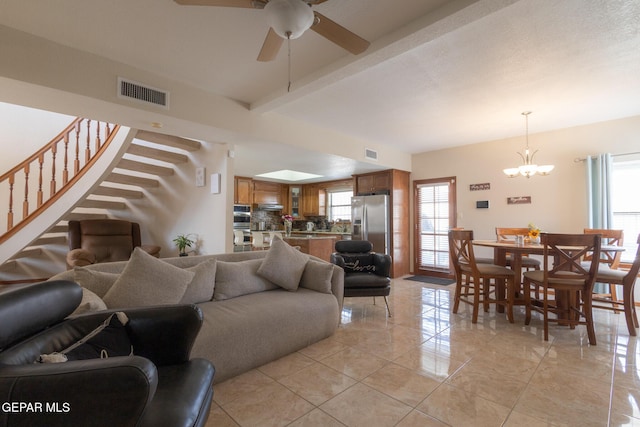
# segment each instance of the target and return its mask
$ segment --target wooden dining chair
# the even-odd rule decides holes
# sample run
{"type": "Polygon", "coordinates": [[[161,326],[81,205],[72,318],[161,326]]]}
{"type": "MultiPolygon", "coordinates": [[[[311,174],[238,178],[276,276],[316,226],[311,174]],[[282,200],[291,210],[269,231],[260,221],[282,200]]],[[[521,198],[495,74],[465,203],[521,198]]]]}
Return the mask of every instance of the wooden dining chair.
{"type": "MultiPolygon", "coordinates": [[[[506,241],[514,241],[516,236],[524,236],[528,235],[529,229],[527,228],[512,228],[496,227],[495,229],[497,242],[506,241]]],[[[522,268],[527,271],[532,270],[540,270],[541,266],[540,260],[531,257],[526,254],[522,254],[522,268]]],[[[510,266],[514,255],[507,253],[506,265],[510,266]]]]}
{"type": "Polygon", "coordinates": [[[598,263],[583,264],[582,259],[586,253],[592,253],[595,259],[599,259],[601,244],[601,236],[597,234],[561,234],[541,233],[541,241],[543,248],[543,270],[524,272],[524,295],[526,309],[525,324],[530,325],[532,310],[542,313],[544,324],[544,340],[548,341],[549,322],[554,322],[575,328],[576,325],[586,325],[590,345],[596,345],[596,339],[592,311],[592,292],[598,268],[598,263]],[[555,296],[555,300],[548,300],[552,289],[555,296]],[[549,265],[551,256],[554,260],[553,265],[549,265]],[[549,318],[550,313],[555,314],[556,318],[549,318]]]}
{"type": "MultiPolygon", "coordinates": [[[[602,246],[623,246],[624,240],[624,235],[623,230],[617,229],[600,229],[586,228],[582,231],[586,234],[600,234],[602,237],[602,246]]],[[[621,254],[621,250],[613,253],[601,250],[599,262],[601,263],[599,267],[606,266],[612,269],[617,269],[620,262],[621,254]]],[[[616,293],[616,289],[615,285],[610,285],[608,295],[597,291],[596,294],[597,298],[609,298],[612,300],[618,300],[616,293]]],[[[584,258],[584,262],[592,262],[592,254],[587,254],[584,258]]],[[[617,305],[614,311],[618,312],[618,307],[617,305]]]]}
{"type": "Polygon", "coordinates": [[[636,330],[639,326],[638,320],[635,308],[634,289],[636,279],[640,270],[640,234],[637,240],[638,245],[634,261],[628,271],[611,268],[600,264],[596,277],[596,282],[609,284],[611,288],[618,286],[622,286],[623,300],[616,299],[612,296],[606,297],[606,296],[594,294],[593,299],[593,308],[606,309],[618,312],[621,307],[624,312],[629,335],[636,336],[636,330]]]}
{"type": "Polygon", "coordinates": [[[512,323],[514,322],[513,309],[515,294],[515,272],[505,267],[493,264],[477,262],[473,249],[473,230],[449,230],[448,235],[450,256],[456,275],[456,284],[454,300],[453,313],[458,313],[459,303],[463,302],[472,306],[472,323],[477,323],[480,303],[482,303],[485,312],[489,311],[489,304],[494,303],[498,306],[504,306],[506,310],[508,319],[512,323]]]}

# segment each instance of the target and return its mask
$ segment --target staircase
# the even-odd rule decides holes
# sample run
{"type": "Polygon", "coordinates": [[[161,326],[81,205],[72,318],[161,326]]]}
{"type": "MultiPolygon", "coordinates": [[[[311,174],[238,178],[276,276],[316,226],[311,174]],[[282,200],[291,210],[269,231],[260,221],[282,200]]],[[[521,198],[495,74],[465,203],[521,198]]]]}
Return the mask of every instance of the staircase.
{"type": "Polygon", "coordinates": [[[66,269],[65,256],[68,251],[67,234],[67,221],[91,218],[110,218],[136,220],[141,212],[155,209],[149,195],[168,190],[169,186],[161,185],[161,181],[170,181],[177,168],[189,162],[189,153],[201,149],[201,142],[147,131],[138,130],[120,159],[115,159],[114,166],[92,190],[80,197],[69,211],[31,243],[25,241],[25,245],[0,266],[0,284],[39,281],[66,269]]]}

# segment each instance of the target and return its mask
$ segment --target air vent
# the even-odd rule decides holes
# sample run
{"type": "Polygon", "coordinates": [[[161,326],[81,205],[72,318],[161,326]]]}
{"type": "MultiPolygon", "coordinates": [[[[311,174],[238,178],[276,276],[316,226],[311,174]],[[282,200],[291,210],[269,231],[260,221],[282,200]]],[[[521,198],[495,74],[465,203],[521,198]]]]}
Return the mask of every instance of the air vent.
{"type": "Polygon", "coordinates": [[[377,161],[378,159],[378,155],[377,151],[371,149],[365,148],[365,158],[371,160],[377,161]]]}
{"type": "Polygon", "coordinates": [[[169,93],[158,89],[143,85],[139,83],[121,78],[118,78],[118,97],[132,99],[149,104],[167,109],[169,108],[169,93]]]}

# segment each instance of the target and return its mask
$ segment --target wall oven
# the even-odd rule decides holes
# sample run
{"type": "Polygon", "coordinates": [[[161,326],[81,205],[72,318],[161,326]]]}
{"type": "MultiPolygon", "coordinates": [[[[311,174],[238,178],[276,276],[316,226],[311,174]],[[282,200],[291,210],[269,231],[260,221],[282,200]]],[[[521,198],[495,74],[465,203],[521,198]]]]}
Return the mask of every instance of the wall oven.
{"type": "Polygon", "coordinates": [[[233,229],[242,229],[249,230],[251,225],[251,209],[250,205],[234,205],[233,210],[233,229]]]}

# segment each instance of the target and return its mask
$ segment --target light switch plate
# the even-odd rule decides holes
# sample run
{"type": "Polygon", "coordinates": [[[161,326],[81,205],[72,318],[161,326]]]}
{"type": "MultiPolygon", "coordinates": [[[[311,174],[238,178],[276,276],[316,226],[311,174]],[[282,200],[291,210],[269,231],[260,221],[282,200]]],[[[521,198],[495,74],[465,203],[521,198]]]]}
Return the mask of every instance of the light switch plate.
{"type": "Polygon", "coordinates": [[[203,167],[197,167],[195,171],[195,183],[196,187],[201,187],[205,186],[205,168],[203,167]]]}

